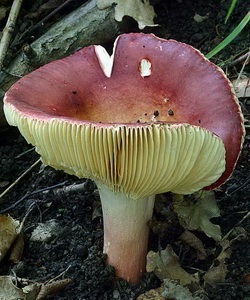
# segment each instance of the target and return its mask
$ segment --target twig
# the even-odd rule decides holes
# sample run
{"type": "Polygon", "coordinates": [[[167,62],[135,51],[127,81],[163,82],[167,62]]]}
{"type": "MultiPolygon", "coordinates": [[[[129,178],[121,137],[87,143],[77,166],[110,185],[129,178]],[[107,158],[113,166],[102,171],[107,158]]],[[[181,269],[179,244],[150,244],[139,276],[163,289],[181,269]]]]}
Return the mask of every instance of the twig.
{"type": "Polygon", "coordinates": [[[248,184],[249,184],[250,180],[250,176],[249,176],[244,183],[230,193],[227,193],[227,195],[231,196],[232,195],[244,187],[248,184]]]}
{"type": "Polygon", "coordinates": [[[25,222],[26,222],[26,220],[29,215],[33,210],[35,206],[35,202],[32,202],[32,203],[28,208],[23,219],[20,224],[17,230],[18,235],[19,234],[23,231],[25,222]]]}
{"type": "Polygon", "coordinates": [[[227,67],[232,67],[239,63],[240,63],[246,60],[247,63],[249,61],[250,51],[248,51],[248,52],[242,55],[230,62],[224,64],[226,65],[223,65],[223,69],[225,69],[227,67]]]}
{"type": "Polygon", "coordinates": [[[73,184],[69,186],[64,186],[61,188],[55,190],[54,193],[55,195],[72,194],[77,193],[83,191],[89,191],[94,189],[94,184],[90,181],[88,180],[84,182],[79,184],[73,184]]]}
{"type": "MultiPolygon", "coordinates": [[[[30,46],[36,54],[34,59],[30,60],[24,57],[23,52],[19,53],[10,63],[4,71],[0,72],[0,88],[5,91],[15,82],[19,79],[18,77],[28,73],[42,65],[54,60],[67,56],[73,53],[78,49],[93,44],[106,44],[116,38],[120,31],[120,25],[114,18],[114,8],[112,7],[103,10],[99,10],[96,4],[96,0],[89,0],[82,5],[54,24],[39,38],[33,42],[30,46]]],[[[0,122],[1,120],[1,110],[0,112],[0,122]]]]}
{"type": "Polygon", "coordinates": [[[18,15],[22,4],[22,0],[14,0],[11,8],[7,22],[5,28],[4,27],[2,38],[0,44],[0,70],[2,69],[4,60],[6,56],[7,52],[10,42],[15,26],[18,15]]]}
{"type": "MultiPolygon", "coordinates": [[[[9,192],[9,190],[15,186],[26,174],[30,171],[40,162],[40,158],[34,163],[26,170],[6,189],[0,194],[0,199],[8,192],[9,192]]],[[[0,200],[0,205],[1,203],[2,202],[4,202],[0,200]]]]}
{"type": "Polygon", "coordinates": [[[71,265],[69,265],[65,270],[52,279],[49,280],[45,282],[45,285],[52,283],[57,280],[61,277],[63,277],[68,271],[71,267],[71,265]]]}
{"type": "Polygon", "coordinates": [[[43,26],[46,22],[63,8],[72,2],[74,0],[66,0],[65,2],[60,5],[46,16],[44,18],[31,28],[29,28],[24,32],[22,38],[13,46],[15,46],[21,43],[26,40],[28,36],[32,35],[36,30],[43,26]]]}
{"type": "Polygon", "coordinates": [[[247,54],[247,55],[240,71],[238,75],[237,81],[238,80],[239,80],[242,74],[244,69],[245,69],[245,67],[249,61],[250,55],[250,50],[247,54]]]}
{"type": "Polygon", "coordinates": [[[21,198],[13,204],[7,208],[3,210],[0,211],[0,214],[3,214],[8,213],[14,209],[22,202],[27,198],[33,195],[49,190],[54,189],[60,186],[62,186],[66,183],[64,182],[57,184],[52,186],[37,190],[30,193],[28,193],[21,198]]]}
{"type": "Polygon", "coordinates": [[[236,227],[237,227],[243,223],[246,219],[250,217],[250,212],[248,212],[235,226],[228,231],[222,239],[222,241],[226,240],[228,238],[235,228],[236,227]]]}
{"type": "Polygon", "coordinates": [[[24,155],[25,155],[30,152],[34,150],[36,148],[34,147],[33,147],[29,149],[16,156],[15,155],[15,159],[17,159],[23,156],[24,155]]]}

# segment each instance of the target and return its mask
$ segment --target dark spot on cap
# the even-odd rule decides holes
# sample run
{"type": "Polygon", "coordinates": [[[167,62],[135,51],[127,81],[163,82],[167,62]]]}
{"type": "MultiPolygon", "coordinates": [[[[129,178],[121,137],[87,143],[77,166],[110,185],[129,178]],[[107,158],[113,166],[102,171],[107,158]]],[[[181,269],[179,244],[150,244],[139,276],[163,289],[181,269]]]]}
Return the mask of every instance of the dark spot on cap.
{"type": "Polygon", "coordinates": [[[140,120],[139,119],[135,122],[140,123],[140,120]]]}
{"type": "Polygon", "coordinates": [[[155,117],[158,117],[159,115],[159,111],[157,110],[155,110],[154,113],[153,113],[155,117]]]}
{"type": "Polygon", "coordinates": [[[146,116],[147,116],[147,113],[143,114],[146,116]]]}
{"type": "Polygon", "coordinates": [[[171,109],[168,110],[168,115],[173,116],[174,114],[173,110],[171,109]]]}
{"type": "Polygon", "coordinates": [[[75,90],[72,91],[73,94],[77,94],[77,91],[75,90]]]}

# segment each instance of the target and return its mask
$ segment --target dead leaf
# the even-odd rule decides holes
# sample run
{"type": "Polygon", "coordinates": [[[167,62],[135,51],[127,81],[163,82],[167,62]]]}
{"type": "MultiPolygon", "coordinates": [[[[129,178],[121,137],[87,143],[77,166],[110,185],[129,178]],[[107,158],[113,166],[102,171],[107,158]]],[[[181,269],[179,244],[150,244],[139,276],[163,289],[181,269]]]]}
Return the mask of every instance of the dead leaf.
{"type": "Polygon", "coordinates": [[[137,296],[137,300],[165,300],[166,298],[161,295],[164,290],[164,287],[162,286],[156,289],[153,289],[146,292],[138,297],[137,296]]]}
{"type": "Polygon", "coordinates": [[[14,263],[17,263],[21,260],[24,248],[24,236],[22,231],[16,238],[14,241],[12,246],[11,249],[9,260],[14,263]]]}
{"type": "Polygon", "coordinates": [[[231,247],[232,241],[227,240],[222,240],[220,243],[220,247],[221,245],[222,249],[220,253],[217,258],[219,260],[223,260],[227,258],[230,258],[232,252],[231,247]]]}
{"type": "Polygon", "coordinates": [[[200,23],[207,19],[208,19],[209,15],[207,14],[204,16],[202,16],[197,13],[196,12],[193,18],[195,22],[196,21],[198,23],[200,23]]]}
{"type": "Polygon", "coordinates": [[[32,241],[36,241],[41,242],[48,243],[50,242],[62,233],[62,229],[59,225],[57,221],[53,219],[50,220],[44,223],[39,223],[37,227],[32,232],[30,240],[32,241]]]}
{"type": "Polygon", "coordinates": [[[0,276],[0,300],[20,300],[18,299],[26,300],[44,300],[47,296],[58,293],[68,285],[74,281],[71,279],[64,279],[58,280],[45,284],[34,282],[36,283],[29,283],[29,280],[18,278],[11,276],[0,276]],[[14,283],[14,279],[16,283],[17,279],[19,284],[24,287],[18,288],[14,283]]]}
{"type": "Polygon", "coordinates": [[[1,261],[11,246],[18,234],[19,221],[15,220],[9,216],[4,215],[0,215],[0,261],[1,261]]]}
{"type": "Polygon", "coordinates": [[[63,279],[61,280],[57,280],[47,284],[43,284],[41,287],[40,291],[36,299],[37,300],[43,300],[48,296],[50,295],[59,293],[62,290],[67,286],[73,282],[73,280],[71,279],[63,279]]]}
{"type": "Polygon", "coordinates": [[[7,13],[10,9],[9,7],[0,6],[0,21],[1,21],[6,17],[7,13]]]}
{"type": "Polygon", "coordinates": [[[190,284],[193,282],[197,282],[197,279],[194,274],[190,274],[183,269],[180,265],[178,256],[174,252],[171,246],[169,244],[166,249],[158,252],[150,251],[147,256],[147,267],[146,265],[147,272],[154,272],[157,277],[162,280],[168,278],[179,281],[181,285],[185,285],[190,284]]]}
{"type": "Polygon", "coordinates": [[[246,77],[242,78],[240,78],[235,80],[232,82],[233,84],[236,95],[238,98],[243,97],[250,97],[250,78],[246,77]]]}
{"type": "Polygon", "coordinates": [[[42,15],[46,15],[47,14],[54,9],[58,8],[62,2],[61,0],[49,0],[40,6],[35,12],[31,12],[26,15],[27,18],[31,19],[38,18],[42,15]]]}
{"type": "Polygon", "coordinates": [[[249,238],[249,234],[248,232],[244,227],[240,226],[236,226],[232,228],[229,233],[230,240],[247,241],[249,238]]]}
{"type": "Polygon", "coordinates": [[[192,195],[192,198],[178,195],[173,195],[173,206],[174,210],[177,214],[180,222],[182,226],[186,229],[191,230],[196,230],[203,231],[208,237],[212,237],[216,241],[221,241],[221,231],[220,226],[211,223],[210,219],[216,217],[220,217],[220,211],[217,205],[215,197],[213,191],[202,191],[192,195]]]}
{"type": "Polygon", "coordinates": [[[204,276],[204,281],[214,287],[216,283],[222,282],[225,280],[227,272],[227,268],[225,262],[226,261],[220,261],[218,266],[214,266],[208,270],[204,276]]]}
{"type": "Polygon", "coordinates": [[[156,16],[153,6],[151,5],[149,0],[143,0],[145,1],[137,0],[126,0],[128,1],[120,0],[98,0],[97,3],[98,8],[102,10],[107,8],[115,4],[115,20],[121,22],[124,16],[129,16],[136,20],[140,29],[142,29],[147,26],[156,26],[158,25],[154,23],[154,19],[156,16]]]}
{"type": "Polygon", "coordinates": [[[93,209],[92,216],[92,220],[95,220],[97,218],[101,218],[102,216],[102,210],[101,205],[99,201],[93,201],[93,209]]]}
{"type": "Polygon", "coordinates": [[[211,286],[215,286],[216,284],[217,283],[222,282],[225,280],[228,270],[227,271],[226,260],[228,258],[230,258],[232,252],[230,246],[230,241],[226,240],[221,242],[222,249],[220,253],[216,259],[214,264],[211,267],[205,274],[203,278],[206,284],[207,283],[211,285],[211,286]]]}
{"type": "Polygon", "coordinates": [[[0,181],[0,188],[6,187],[9,183],[8,181],[0,181]]]}
{"type": "Polygon", "coordinates": [[[202,241],[191,232],[187,230],[185,230],[180,237],[180,241],[181,240],[196,250],[197,250],[197,258],[201,260],[203,260],[207,258],[207,254],[202,242],[202,241]]]}
{"type": "Polygon", "coordinates": [[[37,284],[31,284],[22,289],[21,288],[17,288],[13,282],[13,278],[10,276],[0,276],[0,299],[3,300],[16,300],[20,299],[25,300],[36,300],[36,298],[40,289],[39,285],[37,284]]]}
{"type": "Polygon", "coordinates": [[[163,295],[165,299],[184,300],[201,300],[204,299],[197,296],[193,296],[189,289],[187,287],[183,287],[183,286],[174,281],[169,279],[165,279],[164,282],[164,290],[162,293],[162,297],[163,295]]]}

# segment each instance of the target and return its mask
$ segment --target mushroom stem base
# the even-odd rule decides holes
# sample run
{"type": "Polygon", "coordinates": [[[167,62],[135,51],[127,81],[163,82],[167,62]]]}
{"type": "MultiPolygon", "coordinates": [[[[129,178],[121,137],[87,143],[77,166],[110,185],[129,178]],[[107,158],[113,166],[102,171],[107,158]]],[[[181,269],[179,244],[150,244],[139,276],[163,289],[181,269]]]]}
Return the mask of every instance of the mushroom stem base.
{"type": "Polygon", "coordinates": [[[145,272],[146,266],[146,257],[147,253],[149,229],[148,224],[152,217],[155,199],[155,195],[145,197],[138,199],[128,198],[124,193],[114,193],[104,185],[97,183],[101,199],[102,205],[104,225],[104,245],[103,252],[107,254],[107,263],[115,267],[117,277],[122,278],[132,283],[137,283],[145,272]]]}

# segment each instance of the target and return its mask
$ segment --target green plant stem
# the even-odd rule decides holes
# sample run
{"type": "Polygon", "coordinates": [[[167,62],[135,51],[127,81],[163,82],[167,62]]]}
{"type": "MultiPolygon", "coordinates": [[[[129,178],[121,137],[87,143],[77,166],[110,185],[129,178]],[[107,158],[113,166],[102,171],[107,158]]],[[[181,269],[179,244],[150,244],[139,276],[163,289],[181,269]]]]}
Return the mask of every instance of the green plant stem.
{"type": "Polygon", "coordinates": [[[207,57],[205,58],[210,59],[219,52],[223,49],[237,37],[250,20],[250,13],[249,11],[246,15],[233,31],[219,44],[205,56],[207,57]]]}
{"type": "Polygon", "coordinates": [[[231,3],[231,4],[227,13],[225,20],[225,25],[233,12],[235,7],[238,0],[232,0],[231,3]]]}

